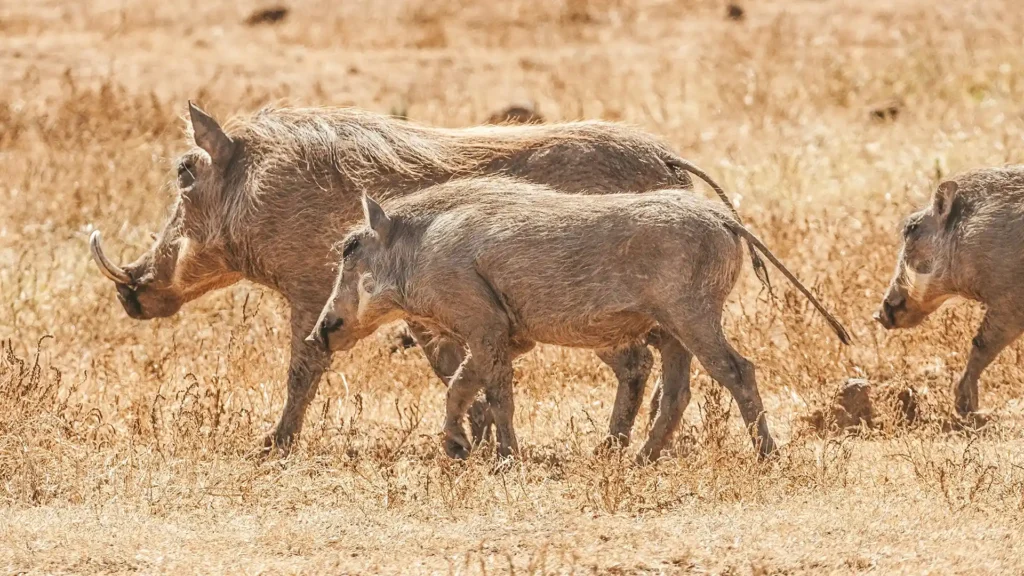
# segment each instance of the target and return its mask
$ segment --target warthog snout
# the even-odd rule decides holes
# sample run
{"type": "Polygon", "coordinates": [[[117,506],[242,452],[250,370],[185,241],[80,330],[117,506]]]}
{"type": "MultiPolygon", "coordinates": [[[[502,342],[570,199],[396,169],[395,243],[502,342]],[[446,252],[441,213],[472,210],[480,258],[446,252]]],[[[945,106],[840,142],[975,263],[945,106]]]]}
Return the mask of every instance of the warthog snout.
{"type": "Polygon", "coordinates": [[[341,329],[344,323],[341,318],[329,313],[324,319],[320,326],[320,338],[324,344],[329,348],[331,335],[341,329]]]}
{"type": "Polygon", "coordinates": [[[157,245],[133,263],[122,267],[112,261],[104,254],[99,231],[94,231],[90,239],[90,253],[100,272],[114,284],[118,300],[130,318],[138,320],[144,320],[170,316],[177,312],[185,301],[184,293],[167,279],[174,278],[179,261],[177,253],[163,248],[157,245]]]}
{"type": "Polygon", "coordinates": [[[313,330],[310,335],[306,338],[306,341],[320,345],[326,350],[331,350],[331,336],[337,332],[344,326],[344,320],[333,313],[327,313],[313,330]]]}
{"type": "Polygon", "coordinates": [[[134,319],[144,319],[145,317],[142,306],[138,297],[138,288],[132,274],[127,270],[109,260],[105,255],[102,248],[100,231],[95,230],[90,237],[90,251],[94,260],[103,274],[115,284],[118,299],[129,316],[134,319]]]}
{"type": "Polygon", "coordinates": [[[875,312],[874,319],[880,323],[885,329],[894,329],[897,325],[897,314],[906,310],[906,299],[903,295],[897,294],[890,294],[884,299],[880,310],[875,312]]]}
{"type": "Polygon", "coordinates": [[[138,298],[138,291],[127,285],[119,283],[115,285],[117,293],[118,299],[129,316],[134,319],[145,319],[141,303],[138,298]]]}

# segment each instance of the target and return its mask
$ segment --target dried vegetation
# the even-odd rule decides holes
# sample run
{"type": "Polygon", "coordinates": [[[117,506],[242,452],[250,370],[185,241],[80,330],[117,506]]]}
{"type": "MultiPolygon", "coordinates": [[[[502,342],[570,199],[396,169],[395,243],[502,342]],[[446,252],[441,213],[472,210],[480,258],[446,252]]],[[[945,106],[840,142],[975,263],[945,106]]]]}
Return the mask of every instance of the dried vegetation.
{"type": "Polygon", "coordinates": [[[895,263],[897,224],[945,174],[974,167],[1024,161],[1024,14],[1012,0],[862,2],[794,0],[745,4],[743,20],[728,20],[723,2],[658,0],[289,2],[288,17],[262,27],[244,24],[255,3],[0,2],[0,540],[0,571],[18,573],[590,573],[987,573],[1019,570],[1024,499],[1021,343],[1006,351],[982,378],[981,404],[992,414],[980,431],[952,426],[950,388],[961,370],[980,310],[968,303],[950,304],[916,332],[885,334],[869,320],[895,263]],[[486,449],[466,463],[447,461],[437,447],[444,395],[418,349],[395,349],[383,335],[337,357],[307,420],[301,446],[287,459],[261,460],[253,452],[283,405],[287,319],[279,297],[245,282],[191,304],[175,318],[141,323],[126,318],[108,283],[88,262],[87,236],[102,226],[112,255],[127,261],[144,249],[170,204],[170,160],[184,149],[180,116],[189,97],[223,118],[271,102],[354,105],[382,111],[400,109],[413,120],[453,127],[477,123],[512,102],[534,101],[549,122],[590,116],[631,122],[655,131],[717,178],[737,201],[746,220],[801,277],[838,310],[857,341],[844,349],[794,292],[770,302],[749,273],[734,292],[726,328],[753,362],[783,452],[770,463],[757,463],[728,399],[698,368],[694,377],[695,396],[671,456],[656,466],[637,468],[628,455],[595,455],[614,396],[614,378],[589,352],[542,347],[516,363],[521,463],[496,472],[486,449]],[[850,378],[870,383],[868,419],[834,408],[850,378]]]}

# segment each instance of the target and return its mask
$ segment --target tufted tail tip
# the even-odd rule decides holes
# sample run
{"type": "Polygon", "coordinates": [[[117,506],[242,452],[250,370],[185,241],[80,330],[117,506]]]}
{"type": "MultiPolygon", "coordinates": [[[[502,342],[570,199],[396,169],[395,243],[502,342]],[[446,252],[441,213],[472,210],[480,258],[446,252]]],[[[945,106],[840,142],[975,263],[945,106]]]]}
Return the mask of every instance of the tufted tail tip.
{"type": "Polygon", "coordinates": [[[828,323],[837,336],[844,345],[852,345],[852,338],[845,328],[836,318],[829,316],[827,319],[828,323]]]}
{"type": "Polygon", "coordinates": [[[769,298],[774,299],[774,294],[766,265],[761,257],[756,251],[754,246],[748,243],[750,251],[752,264],[755,274],[760,282],[768,291],[769,298]]]}

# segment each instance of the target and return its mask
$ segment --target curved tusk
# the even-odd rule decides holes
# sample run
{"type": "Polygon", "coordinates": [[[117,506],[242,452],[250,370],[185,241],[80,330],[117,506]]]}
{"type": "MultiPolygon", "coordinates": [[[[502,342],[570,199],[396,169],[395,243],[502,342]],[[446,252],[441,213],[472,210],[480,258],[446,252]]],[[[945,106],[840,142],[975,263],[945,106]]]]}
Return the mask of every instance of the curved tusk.
{"type": "Polygon", "coordinates": [[[110,261],[103,253],[100,243],[100,239],[101,235],[99,230],[95,230],[90,237],[90,251],[94,260],[99,267],[101,272],[109,279],[117,283],[129,285],[132,281],[130,276],[121,268],[110,261]]]}

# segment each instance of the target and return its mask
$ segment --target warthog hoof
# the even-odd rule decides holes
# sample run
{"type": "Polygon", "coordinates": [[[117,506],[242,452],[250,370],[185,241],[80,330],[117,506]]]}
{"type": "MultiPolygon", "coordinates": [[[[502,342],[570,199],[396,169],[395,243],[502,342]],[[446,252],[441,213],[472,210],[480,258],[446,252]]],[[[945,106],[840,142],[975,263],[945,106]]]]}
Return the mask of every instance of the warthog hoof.
{"type": "Polygon", "coordinates": [[[963,395],[961,396],[957,396],[955,403],[956,415],[962,420],[971,420],[977,417],[978,411],[977,402],[972,400],[969,396],[963,395]]]}
{"type": "Polygon", "coordinates": [[[656,463],[661,456],[662,446],[661,446],[648,440],[638,453],[635,460],[637,465],[644,466],[656,463]]]}
{"type": "Polygon", "coordinates": [[[285,435],[275,432],[265,436],[262,443],[262,448],[258,451],[260,456],[265,457],[269,457],[276,454],[281,457],[285,457],[289,455],[293,444],[293,439],[292,435],[285,435]]]}
{"type": "Polygon", "coordinates": [[[952,430],[973,431],[979,431],[995,421],[995,417],[992,413],[986,412],[973,411],[965,414],[958,414],[950,427],[952,430]]]}
{"type": "Polygon", "coordinates": [[[470,454],[471,447],[468,441],[465,437],[458,437],[450,436],[445,439],[443,444],[445,452],[450,458],[461,460],[467,460],[470,454]]]}
{"type": "Polygon", "coordinates": [[[774,440],[771,436],[767,436],[762,439],[756,439],[755,443],[757,446],[759,459],[762,460],[769,458],[778,454],[778,448],[774,440]]]}
{"type": "Polygon", "coordinates": [[[494,441],[493,416],[488,405],[485,401],[477,400],[472,404],[467,413],[470,427],[473,445],[478,446],[485,442],[494,441]]]}
{"type": "Polygon", "coordinates": [[[501,474],[511,471],[516,462],[516,457],[509,455],[511,456],[499,456],[495,462],[491,470],[492,473],[501,474]]]}
{"type": "Polygon", "coordinates": [[[595,455],[605,454],[622,450],[629,446],[630,440],[628,436],[619,434],[621,435],[608,435],[595,447],[594,452],[595,455]]]}

